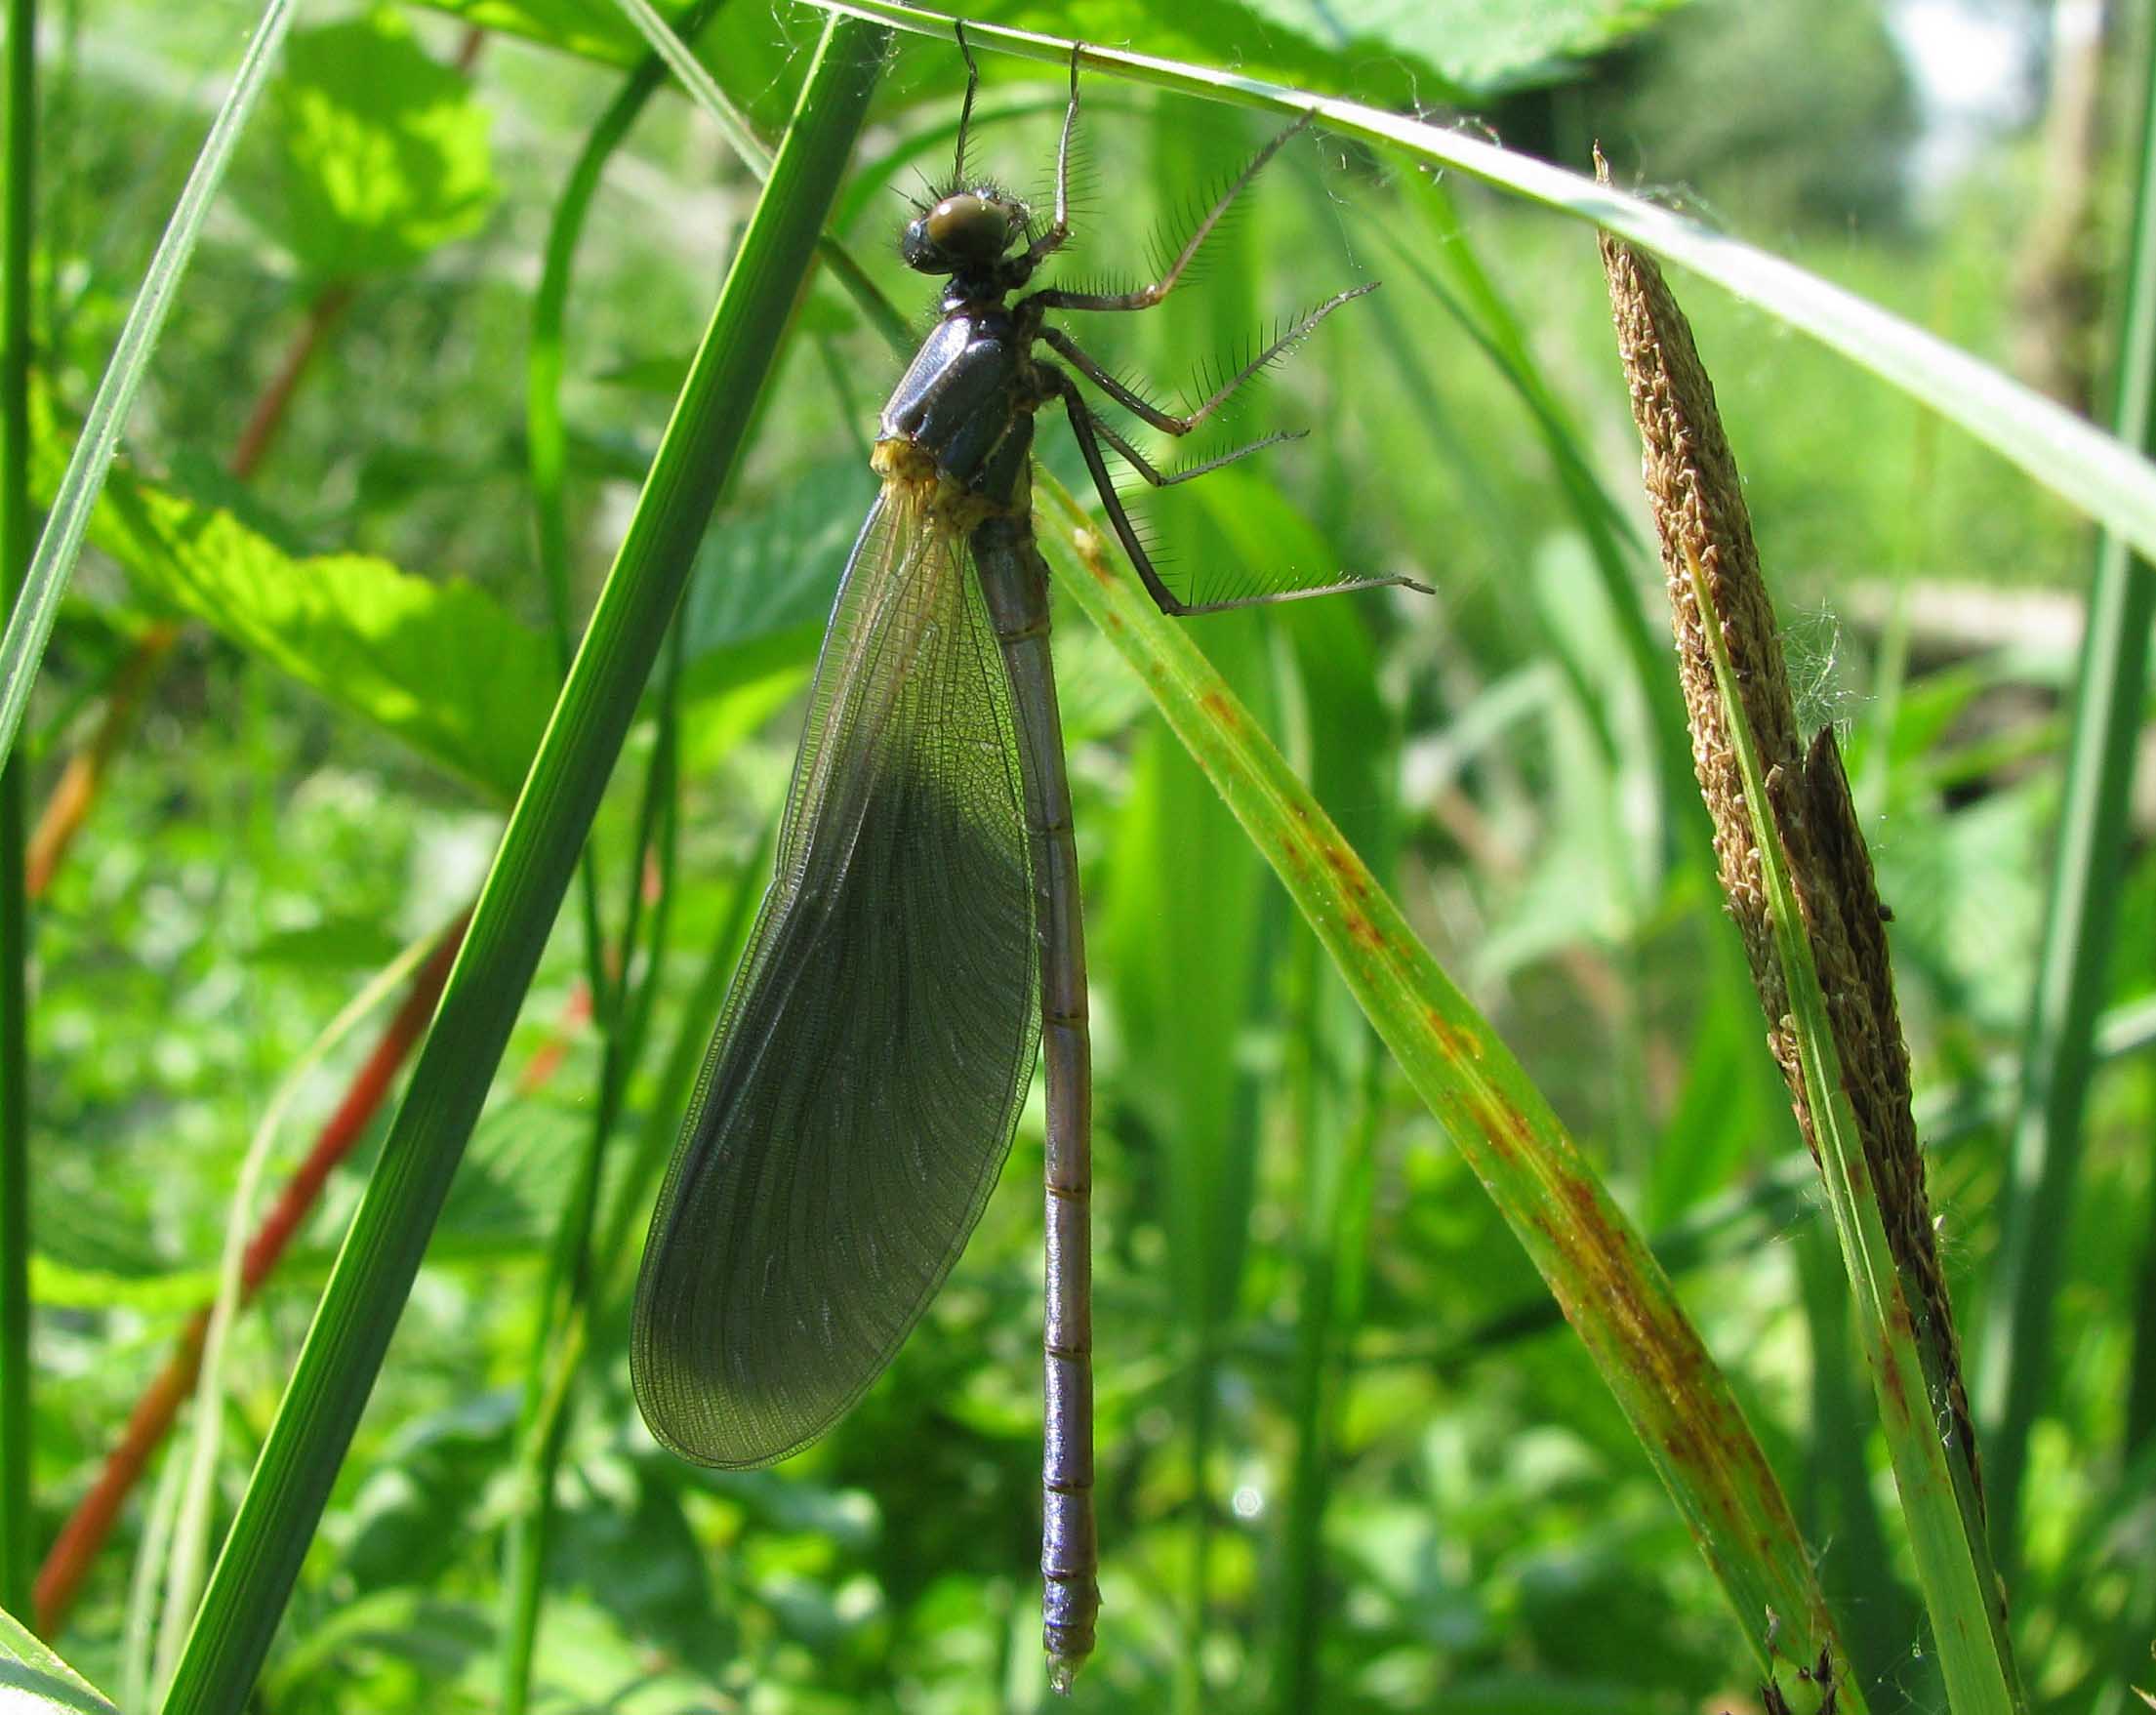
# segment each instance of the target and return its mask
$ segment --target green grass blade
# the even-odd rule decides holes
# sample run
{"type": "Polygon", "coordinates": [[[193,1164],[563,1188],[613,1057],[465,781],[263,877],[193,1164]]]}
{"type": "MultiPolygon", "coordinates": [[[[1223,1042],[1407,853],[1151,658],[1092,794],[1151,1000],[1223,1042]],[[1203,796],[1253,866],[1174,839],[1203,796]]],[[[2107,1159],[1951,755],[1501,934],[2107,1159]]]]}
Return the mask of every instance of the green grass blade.
{"type": "MultiPolygon", "coordinates": [[[[1337,131],[1490,183],[1503,190],[1604,227],[1738,295],[1928,404],[2151,557],[2156,557],[2156,466],[2069,411],[1954,346],[1786,261],[1661,207],[1459,131],[1345,100],[1313,98],[1293,89],[1233,72],[1086,44],[1082,63],[1112,68],[1123,77],[1212,99],[1285,111],[1311,111],[1337,131]]],[[[1072,44],[1056,37],[972,21],[967,36],[975,50],[992,49],[1053,63],[1068,63],[1072,44]]],[[[948,18],[888,0],[818,0],[831,8],[926,34],[948,36],[948,18]]]]}
{"type": "MultiPolygon", "coordinates": [[[[2018,1555],[2018,1520],[2030,1431],[2048,1397],[2054,1306],[2064,1270],[2081,1157],[2082,1124],[2096,1017],[2105,1000],[2156,602],[2156,580],[2117,532],[2107,530],[2099,542],[2091,590],[2038,971],[2024,1035],[2022,1090],[2011,1136],[2001,1198],[1999,1245],[1976,1381],[1976,1409],[1983,1440],[1995,1551],[2010,1584],[2018,1555]]],[[[2156,449],[2156,56],[2144,67],[2141,153],[2123,320],[2114,425],[2122,440],[2146,450],[2156,449]]]]}
{"type": "Polygon", "coordinates": [[[508,826],[443,1000],[234,1523],[165,1706],[172,1715],[224,1715],[243,1706],[260,1669],[534,969],[713,505],[731,470],[867,105],[887,39],[881,30],[835,20],[819,48],[770,182],[751,221],[528,782],[508,826]]]}
{"type": "Polygon", "coordinates": [[[155,251],[93,400],[0,645],[0,757],[11,755],[36,673],[105,475],[151,354],[235,145],[271,70],[292,15],[292,0],[269,0],[155,251]]]}
{"type": "MultiPolygon", "coordinates": [[[[24,760],[6,751],[0,763],[0,1611],[29,1613],[33,1560],[31,1494],[32,1410],[29,1171],[28,911],[24,867],[24,760]]],[[[9,0],[5,65],[6,112],[0,133],[0,611],[12,615],[19,601],[32,538],[28,396],[36,102],[34,0],[9,0]]]]}
{"type": "MultiPolygon", "coordinates": [[[[1167,720],[1273,867],[1404,1073],[1482,1181],[1556,1295],[1632,1425],[1720,1583],[1763,1679],[1773,1669],[1768,1651],[1769,1615],[1777,1616],[1781,1650],[1847,1658],[1779,1486],[1733,1395],[1647,1248],[1509,1049],[1445,975],[1305,787],[1209,667],[1192,639],[1103,559],[1102,539],[1064,490],[1043,475],[1035,489],[1046,524],[1042,539],[1074,597],[1130,663],[1167,720]]],[[[1863,1710],[1862,1688],[1843,1690],[1842,1715],[1863,1710]]]]}
{"type": "MultiPolygon", "coordinates": [[[[576,252],[605,166],[668,76],[668,60],[656,51],[635,67],[590,131],[556,202],[533,305],[526,378],[528,462],[542,571],[565,669],[574,650],[566,490],[568,439],[561,402],[567,305],[576,252]]],[[[571,1266],[585,1268],[590,1221],[588,1209],[571,1208],[563,1220],[583,1233],[575,1259],[557,1243],[540,1288],[540,1322],[520,1413],[518,1443],[526,1451],[507,1521],[503,1555],[506,1619],[500,1643],[503,1715],[521,1715],[527,1704],[539,1623],[554,1474],[566,1430],[566,1381],[554,1386],[571,1266]]],[[[609,1003],[596,867],[588,844],[579,873],[579,897],[593,1015],[605,1035],[609,1067],[614,1063],[624,1023],[620,1008],[609,1003]]],[[[596,1107],[588,1179],[594,1174],[615,1115],[604,1098],[596,1107]]],[[[693,39],[720,0],[695,0],[679,20],[682,35],[693,39]]],[[[631,901],[640,899],[641,853],[632,853],[627,872],[631,901]]],[[[625,940],[625,977],[634,938],[625,940]]]]}

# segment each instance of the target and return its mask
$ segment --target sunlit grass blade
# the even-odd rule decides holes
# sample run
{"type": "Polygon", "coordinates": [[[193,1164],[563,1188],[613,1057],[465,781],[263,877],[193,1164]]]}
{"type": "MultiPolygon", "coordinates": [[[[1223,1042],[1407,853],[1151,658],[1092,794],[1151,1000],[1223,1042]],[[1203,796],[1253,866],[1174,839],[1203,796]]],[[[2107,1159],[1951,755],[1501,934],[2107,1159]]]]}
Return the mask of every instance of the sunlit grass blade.
{"type": "Polygon", "coordinates": [[[152,258],[93,400],[0,645],[0,757],[11,755],[36,673],[100,492],[150,356],[235,145],[271,70],[292,16],[292,0],[268,0],[152,258]]]}
{"type": "MultiPolygon", "coordinates": [[[[1805,269],[1665,208],[1457,130],[1345,100],[1319,98],[1231,71],[1088,45],[1081,62],[1111,68],[1129,79],[1239,104],[1316,113],[1326,126],[1434,166],[1462,171],[1509,192],[1604,227],[1729,290],[1923,401],[2150,556],[2156,556],[2156,466],[2067,410],[1953,346],[1805,269]]],[[[971,21],[967,35],[974,46],[1055,63],[1069,61],[1071,42],[1026,30],[971,21]]],[[[934,36],[948,34],[948,18],[888,0],[818,0],[833,9],[934,36]]]]}
{"type": "Polygon", "coordinates": [[[8,1688],[8,1706],[23,1715],[117,1715],[114,1706],[10,1613],[0,1610],[0,1659],[9,1664],[0,1671],[0,1683],[8,1688]]]}
{"type": "MultiPolygon", "coordinates": [[[[1762,1678],[1772,1670],[1768,1645],[1771,1615],[1782,1650],[1846,1658],[1789,1507],[1733,1394],[1641,1240],[1512,1053],[1437,963],[1305,787],[1213,672],[1193,640],[1106,561],[1102,540],[1067,493],[1043,475],[1035,489],[1044,514],[1042,540],[1073,596],[1132,665],[1159,708],[1282,881],[1405,1075],[1484,1184],[1559,1300],[1633,1427],[1719,1581],[1762,1678]]],[[[1846,1687],[1843,1715],[1865,1708],[1860,1687],[1846,1687]]]]}
{"type": "MultiPolygon", "coordinates": [[[[2010,1582],[2018,1560],[2020,1504],[2032,1425],[2052,1395],[2052,1334],[2074,1212],[2095,1028],[2110,973],[2156,603],[2156,579],[2118,533],[2108,529],[2099,541],[2090,592],[2041,948],[2022,1047],[2023,1083],[2001,1184],[1999,1239],[1975,1391],[1986,1459],[1996,1554],[2010,1582]]],[[[2156,449],[2156,55],[2143,67],[2141,147],[2115,390],[2114,428],[2124,442],[2156,449]]]]}
{"type": "Polygon", "coordinates": [[[206,1715],[241,1707],[260,1670],[567,884],[712,507],[730,472],[864,114],[886,43],[882,30],[835,20],[821,42],[766,190],[752,218],[532,771],[508,826],[439,1010],[216,1570],[165,1707],[176,1715],[206,1715]]]}

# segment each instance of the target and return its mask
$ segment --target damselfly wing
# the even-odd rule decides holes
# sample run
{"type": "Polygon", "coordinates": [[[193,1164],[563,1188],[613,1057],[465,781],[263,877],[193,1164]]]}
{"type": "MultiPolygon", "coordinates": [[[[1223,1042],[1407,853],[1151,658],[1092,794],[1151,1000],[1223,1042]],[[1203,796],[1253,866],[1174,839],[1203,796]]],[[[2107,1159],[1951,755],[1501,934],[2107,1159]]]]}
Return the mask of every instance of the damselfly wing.
{"type": "Polygon", "coordinates": [[[660,1441],[698,1463],[745,1468],[784,1458],[826,1431],[880,1373],[950,1272],[993,1189],[1031,1079],[1038,1029],[1029,857],[1006,677],[961,537],[921,526],[894,498],[874,508],[846,570],[824,646],[780,839],[777,872],[719,1024],[653,1224],[633,1317],[632,1365],[639,1407],[660,1441]]]}

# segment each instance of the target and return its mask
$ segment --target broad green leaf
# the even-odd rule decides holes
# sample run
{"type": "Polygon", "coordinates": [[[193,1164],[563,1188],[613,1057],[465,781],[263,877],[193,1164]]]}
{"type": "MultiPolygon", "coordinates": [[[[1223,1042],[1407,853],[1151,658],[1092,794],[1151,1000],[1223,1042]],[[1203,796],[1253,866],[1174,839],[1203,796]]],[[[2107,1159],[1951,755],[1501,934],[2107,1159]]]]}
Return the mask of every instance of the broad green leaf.
{"type": "Polygon", "coordinates": [[[639,60],[645,50],[640,35],[623,11],[610,0],[438,0],[439,9],[462,19],[473,28],[517,37],[587,59],[625,67],[639,60]]]}
{"type": "MultiPolygon", "coordinates": [[[[782,127],[798,88],[799,69],[821,20],[809,9],[760,0],[725,5],[695,40],[696,60],[712,70],[732,100],[769,138],[782,127]]],[[[625,69],[641,60],[649,47],[628,11],[614,0],[425,0],[426,4],[492,33],[511,35],[590,61],[625,69]]],[[[681,0],[658,0],[658,10],[668,18],[678,17],[681,0]]]]}
{"type": "MultiPolygon", "coordinates": [[[[1510,0],[1371,0],[1344,9],[1318,0],[1185,0],[1170,8],[1130,0],[993,0],[963,9],[966,17],[1090,43],[1112,43],[1135,53],[1218,66],[1322,93],[1350,94],[1382,105],[1425,103],[1562,78],[1577,59],[1614,47],[1652,23],[1686,0],[1548,0],[1526,7],[1510,0]]],[[[963,81],[956,52],[951,55],[954,90],[963,81]]]]}
{"type": "Polygon", "coordinates": [[[118,1715],[113,1705],[12,1615],[0,1612],[0,1707],[15,1715],[118,1715]]]}
{"type": "Polygon", "coordinates": [[[1613,47],[1646,28],[1688,0],[1539,0],[1528,6],[1514,0],[1365,0],[1345,12],[1314,0],[1249,0],[1249,11],[1330,47],[1359,67],[1371,53],[1390,52],[1420,62],[1462,90],[1488,91],[1543,81],[1562,81],[1574,60],[1613,47]]]}
{"type": "Polygon", "coordinates": [[[31,1259],[31,1277],[36,1299],[41,1308],[79,1311],[128,1310],[146,1317],[181,1318],[204,1307],[214,1295],[218,1285],[217,1271],[212,1266],[146,1275],[114,1272],[70,1264],[39,1250],[31,1259]]]}
{"type": "Polygon", "coordinates": [[[850,454],[816,465],[759,504],[734,509],[703,544],[682,617],[687,657],[692,666],[715,652],[809,625],[820,638],[835,594],[838,578],[875,494],[875,480],[862,460],[850,454]]]}
{"type": "MultiPolygon", "coordinates": [[[[989,0],[961,9],[967,18],[1172,60],[1183,60],[1385,103],[1444,101],[1564,78],[1576,61],[1625,43],[1688,0],[1548,0],[1526,7],[1510,0],[1368,0],[1346,10],[1312,0],[1184,0],[1170,8],[1134,0],[989,0]]],[[[644,44],[612,0],[428,0],[474,25],[515,35],[590,60],[626,67],[635,61],[644,44]]],[[[701,39],[699,57],[758,120],[783,112],[792,85],[780,77],[788,55],[768,3],[727,6],[701,39]]],[[[953,96],[963,84],[962,64],[954,48],[947,73],[953,96]]],[[[993,61],[982,67],[990,79],[999,75],[993,61]]]]}
{"type": "MultiPolygon", "coordinates": [[[[1151,57],[1222,67],[1318,92],[1356,95],[1384,105],[1444,100],[1464,94],[1443,76],[1436,61],[1411,53],[1304,0],[1182,0],[1168,8],[1135,0],[994,0],[964,9],[969,23],[977,20],[1088,43],[1113,42],[1151,57]]],[[[954,93],[963,85],[963,66],[954,47],[949,55],[954,93]]],[[[1403,12],[1418,0],[1398,0],[1403,12]]]]}
{"type": "Polygon", "coordinates": [[[123,473],[115,473],[91,527],[91,539],[126,570],[141,590],[210,625],[229,640],[504,801],[514,796],[559,685],[552,651],[540,634],[511,618],[491,596],[462,579],[436,584],[365,554],[294,557],[222,509],[205,508],[123,473]]]}
{"type": "Polygon", "coordinates": [[[278,206],[255,211],[315,280],[342,280],[394,270],[479,227],[497,197],[488,145],[489,114],[472,97],[468,78],[425,53],[401,13],[379,9],[359,19],[293,33],[272,109],[280,166],[278,206]]]}

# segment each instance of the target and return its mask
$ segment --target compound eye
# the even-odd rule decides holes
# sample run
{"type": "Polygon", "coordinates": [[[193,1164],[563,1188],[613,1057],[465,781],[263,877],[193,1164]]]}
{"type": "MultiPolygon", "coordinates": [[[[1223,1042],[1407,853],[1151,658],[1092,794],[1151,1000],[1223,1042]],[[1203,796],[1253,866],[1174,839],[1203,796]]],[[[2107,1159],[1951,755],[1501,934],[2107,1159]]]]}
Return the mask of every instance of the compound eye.
{"type": "Polygon", "coordinates": [[[961,192],[943,199],[919,223],[929,243],[952,258],[972,262],[986,262],[1000,256],[1009,244],[1012,223],[1005,205],[972,192],[961,192]]]}

